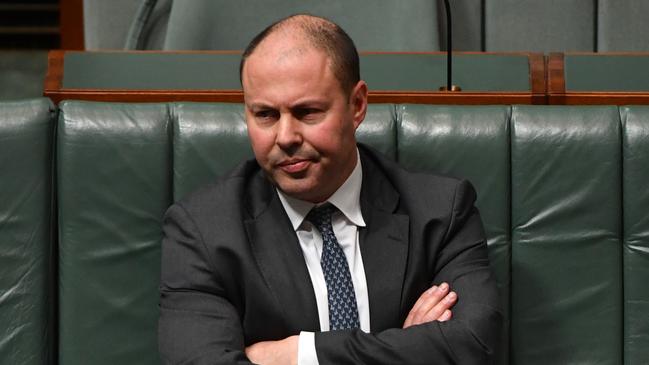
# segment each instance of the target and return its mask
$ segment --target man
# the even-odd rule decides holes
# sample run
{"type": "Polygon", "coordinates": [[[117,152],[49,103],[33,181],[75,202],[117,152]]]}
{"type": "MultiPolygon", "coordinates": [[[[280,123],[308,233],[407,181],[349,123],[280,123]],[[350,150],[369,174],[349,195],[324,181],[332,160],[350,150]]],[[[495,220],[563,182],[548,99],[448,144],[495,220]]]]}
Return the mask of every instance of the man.
{"type": "Polygon", "coordinates": [[[253,362],[263,364],[482,364],[492,362],[502,320],[494,280],[488,265],[486,244],[479,216],[474,206],[475,192],[468,182],[405,171],[355,140],[355,131],[366,115],[368,87],[359,77],[357,52],[350,38],[336,25],[322,18],[297,14],[272,25],[257,36],[244,53],[241,66],[247,128],[255,159],[239,166],[230,176],[191,195],[172,206],[165,217],[161,287],[160,349],[163,362],[177,364],[229,364],[253,362]]]}

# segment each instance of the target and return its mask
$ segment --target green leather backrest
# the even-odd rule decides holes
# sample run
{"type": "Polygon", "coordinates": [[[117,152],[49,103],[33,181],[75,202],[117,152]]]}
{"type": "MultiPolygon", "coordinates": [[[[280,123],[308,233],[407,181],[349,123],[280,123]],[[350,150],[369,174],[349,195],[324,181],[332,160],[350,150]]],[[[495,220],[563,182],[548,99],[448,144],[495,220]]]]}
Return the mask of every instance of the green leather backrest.
{"type": "Polygon", "coordinates": [[[54,240],[52,234],[52,147],[55,112],[50,100],[40,99],[0,103],[0,364],[40,365],[52,362],[53,324],[52,256],[54,240]]]}
{"type": "MultiPolygon", "coordinates": [[[[504,335],[500,364],[596,363],[600,364],[645,363],[649,344],[649,295],[645,286],[649,279],[649,219],[646,214],[649,203],[649,107],[497,106],[446,106],[371,104],[357,137],[408,168],[464,177],[472,181],[478,193],[478,205],[485,225],[491,260],[498,282],[510,331],[504,335]]],[[[160,226],[164,208],[191,190],[228,172],[239,160],[253,156],[247,141],[242,105],[197,103],[153,104],[125,104],[66,102],[61,107],[58,129],[59,297],[59,363],[64,364],[150,364],[158,363],[156,343],[160,226]]]]}
{"type": "Polygon", "coordinates": [[[158,290],[162,215],[172,200],[169,174],[171,168],[170,122],[166,104],[123,104],[80,102],[65,102],[60,106],[57,165],[59,230],[59,364],[159,364],[157,346],[158,290]]]}
{"type": "MultiPolygon", "coordinates": [[[[509,217],[510,213],[509,198],[510,192],[509,129],[510,106],[469,106],[461,107],[414,105],[403,105],[398,107],[398,118],[400,122],[398,132],[398,160],[401,165],[409,169],[465,178],[472,182],[478,194],[477,206],[480,211],[487,236],[491,263],[496,275],[502,300],[502,306],[507,320],[509,311],[511,242],[509,217]]],[[[502,355],[498,363],[507,364],[508,336],[505,330],[501,347],[502,355]]]]}
{"type": "Polygon", "coordinates": [[[512,364],[580,363],[585,364],[619,364],[622,358],[622,279],[621,138],[619,114],[617,107],[535,107],[515,106],[512,112],[511,128],[512,210],[512,258],[511,269],[512,285],[511,330],[512,364]]]}
{"type": "Polygon", "coordinates": [[[649,120],[649,107],[643,106],[621,108],[621,116],[623,124],[623,186],[624,192],[623,196],[624,238],[623,242],[624,286],[624,364],[640,364],[649,362],[649,297],[648,293],[649,277],[649,120]]]}
{"type": "Polygon", "coordinates": [[[177,103],[173,107],[173,194],[174,200],[178,200],[186,194],[207,183],[212,182],[217,178],[225,174],[240,162],[253,156],[247,137],[245,121],[242,104],[177,103]]]}

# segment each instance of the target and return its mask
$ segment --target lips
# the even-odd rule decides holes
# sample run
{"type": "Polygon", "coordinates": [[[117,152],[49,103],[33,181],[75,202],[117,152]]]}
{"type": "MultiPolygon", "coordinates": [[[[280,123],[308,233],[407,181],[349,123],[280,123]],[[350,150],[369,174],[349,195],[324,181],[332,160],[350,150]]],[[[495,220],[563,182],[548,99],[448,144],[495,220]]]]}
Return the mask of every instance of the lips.
{"type": "Polygon", "coordinates": [[[278,164],[278,167],[283,171],[290,174],[294,174],[302,172],[306,170],[309,166],[311,162],[310,160],[300,159],[290,160],[284,161],[278,164]]]}

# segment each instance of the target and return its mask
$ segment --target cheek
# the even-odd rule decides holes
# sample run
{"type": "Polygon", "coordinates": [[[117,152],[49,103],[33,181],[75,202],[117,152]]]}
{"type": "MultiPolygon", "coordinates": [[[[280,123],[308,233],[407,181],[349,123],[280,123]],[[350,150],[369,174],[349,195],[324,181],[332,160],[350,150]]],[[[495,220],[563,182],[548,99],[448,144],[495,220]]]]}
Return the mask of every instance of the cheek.
{"type": "Polygon", "coordinates": [[[354,129],[351,124],[339,123],[329,123],[318,131],[311,140],[324,152],[336,155],[341,153],[351,145],[354,144],[354,129]]]}

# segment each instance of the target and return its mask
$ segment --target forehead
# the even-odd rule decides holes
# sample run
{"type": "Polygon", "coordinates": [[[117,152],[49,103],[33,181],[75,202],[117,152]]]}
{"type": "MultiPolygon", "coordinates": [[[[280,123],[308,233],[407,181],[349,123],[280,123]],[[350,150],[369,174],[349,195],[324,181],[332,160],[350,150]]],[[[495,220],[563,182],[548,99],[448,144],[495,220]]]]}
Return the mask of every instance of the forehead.
{"type": "Polygon", "coordinates": [[[313,44],[299,29],[293,29],[293,33],[290,29],[283,28],[268,35],[256,48],[249,56],[244,65],[244,72],[247,66],[262,67],[280,67],[305,57],[309,57],[311,61],[317,58],[319,62],[328,58],[326,54],[320,50],[316,49],[313,44]]]}
{"type": "Polygon", "coordinates": [[[288,36],[275,36],[267,39],[249,56],[244,65],[242,76],[244,96],[248,102],[250,98],[268,98],[275,102],[297,98],[301,95],[311,94],[311,95],[336,92],[332,88],[340,89],[339,83],[332,73],[330,58],[322,51],[316,49],[299,38],[288,36]]]}

